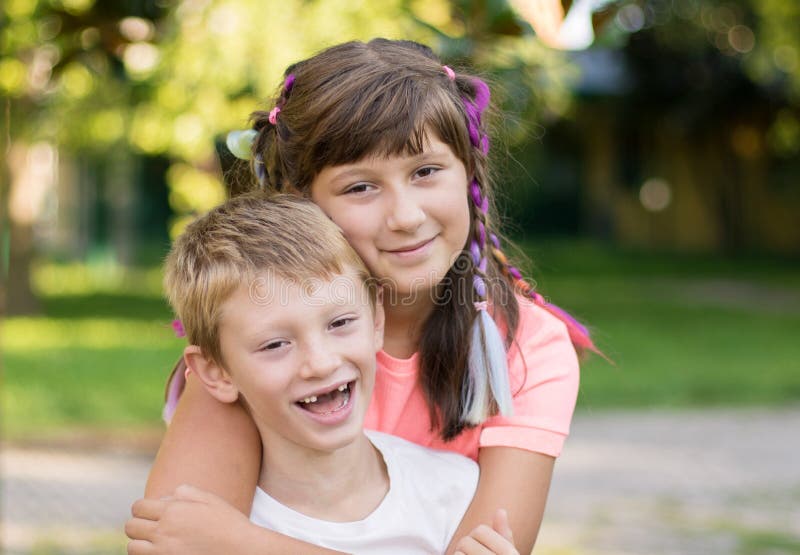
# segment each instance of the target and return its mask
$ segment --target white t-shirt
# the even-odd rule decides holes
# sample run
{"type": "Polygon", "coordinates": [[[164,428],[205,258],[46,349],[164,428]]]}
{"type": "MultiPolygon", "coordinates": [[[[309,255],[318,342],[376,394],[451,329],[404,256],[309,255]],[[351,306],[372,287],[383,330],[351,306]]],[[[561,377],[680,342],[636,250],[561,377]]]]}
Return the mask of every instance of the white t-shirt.
{"type": "Polygon", "coordinates": [[[366,431],[368,438],[381,453],[386,465],[390,482],[389,490],[379,506],[363,520],[351,522],[330,522],[306,516],[279,503],[260,488],[256,488],[250,519],[256,524],[313,544],[355,554],[419,554],[444,553],[475,493],[479,474],[477,464],[469,458],[454,453],[428,449],[394,436],[373,431],[366,431]]]}

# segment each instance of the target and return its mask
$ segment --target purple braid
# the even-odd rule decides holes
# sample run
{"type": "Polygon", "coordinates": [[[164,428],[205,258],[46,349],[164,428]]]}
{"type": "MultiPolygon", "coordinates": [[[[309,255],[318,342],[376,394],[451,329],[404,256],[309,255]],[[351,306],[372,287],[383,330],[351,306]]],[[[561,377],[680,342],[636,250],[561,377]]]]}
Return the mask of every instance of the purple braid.
{"type": "Polygon", "coordinates": [[[475,100],[462,96],[462,101],[467,114],[468,128],[471,144],[485,155],[489,153],[489,141],[488,136],[481,131],[481,117],[483,113],[488,106],[490,101],[490,90],[487,84],[482,80],[478,78],[473,78],[472,82],[475,88],[475,100]]]}
{"type": "MultiPolygon", "coordinates": [[[[486,255],[487,249],[487,243],[486,222],[489,210],[489,197],[483,194],[481,185],[477,178],[473,178],[469,187],[469,194],[476,211],[475,226],[475,236],[470,243],[470,252],[476,272],[473,278],[473,286],[478,299],[485,300],[487,296],[487,290],[485,278],[488,262],[486,255]]],[[[461,96],[467,117],[468,129],[471,145],[484,155],[489,153],[489,138],[482,130],[481,126],[483,113],[489,105],[490,99],[490,91],[488,85],[480,79],[474,77],[471,81],[475,89],[474,100],[465,96],[461,96]]]]}

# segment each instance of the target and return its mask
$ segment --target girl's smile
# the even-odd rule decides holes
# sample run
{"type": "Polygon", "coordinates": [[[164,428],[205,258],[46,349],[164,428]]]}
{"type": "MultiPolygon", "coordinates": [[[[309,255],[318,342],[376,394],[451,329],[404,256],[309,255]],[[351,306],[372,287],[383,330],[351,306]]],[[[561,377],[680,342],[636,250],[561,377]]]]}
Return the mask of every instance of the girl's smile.
{"type": "Polygon", "coordinates": [[[347,239],[364,261],[373,276],[384,281],[399,294],[426,292],[444,278],[456,257],[462,252],[470,230],[470,216],[467,193],[467,175],[465,166],[455,155],[450,147],[430,132],[423,152],[418,155],[397,155],[367,158],[354,163],[323,168],[311,184],[311,198],[344,232],[347,239]]]}

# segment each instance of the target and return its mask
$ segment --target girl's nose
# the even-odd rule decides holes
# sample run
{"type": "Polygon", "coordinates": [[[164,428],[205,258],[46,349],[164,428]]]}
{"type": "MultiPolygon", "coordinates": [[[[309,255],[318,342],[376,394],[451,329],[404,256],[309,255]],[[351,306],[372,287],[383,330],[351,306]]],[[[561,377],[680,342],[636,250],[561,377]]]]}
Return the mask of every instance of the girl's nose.
{"type": "Polygon", "coordinates": [[[341,358],[336,351],[328,346],[324,340],[318,340],[307,347],[305,360],[301,368],[301,377],[305,379],[324,378],[336,370],[342,363],[341,358]]]}
{"type": "Polygon", "coordinates": [[[390,201],[391,205],[387,211],[387,226],[393,231],[414,232],[426,220],[426,214],[419,203],[414,197],[406,191],[406,194],[400,193],[392,196],[390,201]]]}

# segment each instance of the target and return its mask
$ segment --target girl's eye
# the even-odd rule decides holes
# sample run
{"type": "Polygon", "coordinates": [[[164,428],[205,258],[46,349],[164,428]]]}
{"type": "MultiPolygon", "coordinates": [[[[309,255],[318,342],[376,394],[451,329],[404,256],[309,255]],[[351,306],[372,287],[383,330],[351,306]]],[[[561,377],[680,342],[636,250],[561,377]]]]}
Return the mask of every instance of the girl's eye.
{"type": "Polygon", "coordinates": [[[366,192],[372,189],[372,185],[368,183],[356,183],[344,191],[345,194],[357,194],[366,192]]]}
{"type": "Polygon", "coordinates": [[[428,177],[432,175],[439,170],[435,167],[424,167],[416,171],[416,176],[422,178],[428,177]]]}

